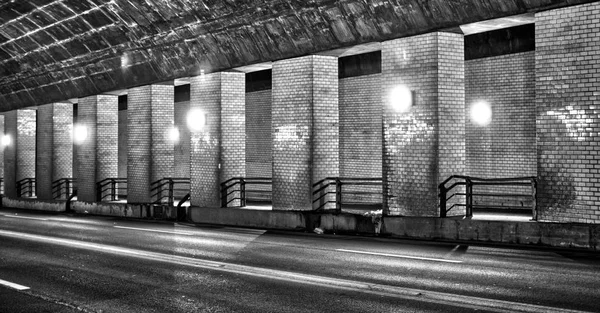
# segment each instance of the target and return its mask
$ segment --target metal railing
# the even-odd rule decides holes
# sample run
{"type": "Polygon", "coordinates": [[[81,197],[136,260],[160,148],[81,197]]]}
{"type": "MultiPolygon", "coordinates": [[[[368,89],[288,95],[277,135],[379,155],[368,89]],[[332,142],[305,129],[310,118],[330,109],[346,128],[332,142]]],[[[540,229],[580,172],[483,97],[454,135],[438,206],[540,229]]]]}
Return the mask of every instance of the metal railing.
{"type": "Polygon", "coordinates": [[[156,204],[165,203],[170,206],[174,206],[175,196],[176,192],[183,192],[183,194],[188,194],[190,191],[190,178],[177,178],[167,177],[151,183],[150,189],[152,203],[156,204]]]}
{"type": "Polygon", "coordinates": [[[127,178],[106,178],[96,183],[96,198],[98,202],[106,201],[117,201],[120,195],[120,191],[127,191],[127,178]],[[109,198],[109,200],[104,199],[109,198]]]}
{"type": "Polygon", "coordinates": [[[74,178],[62,178],[52,182],[52,191],[53,199],[62,200],[66,200],[72,195],[75,188],[74,183],[74,178]]]}
{"type": "Polygon", "coordinates": [[[242,207],[246,206],[248,195],[248,193],[259,194],[265,194],[272,195],[272,178],[264,177],[235,177],[221,183],[221,207],[227,207],[232,202],[236,200],[240,200],[240,206],[242,207]],[[257,189],[252,188],[248,189],[246,185],[255,186],[269,186],[269,188],[257,189]]]}
{"type": "Polygon", "coordinates": [[[458,175],[453,175],[439,185],[440,217],[446,217],[448,212],[457,207],[464,207],[466,216],[471,218],[474,209],[531,209],[533,221],[537,219],[537,177],[490,178],[481,178],[458,175]],[[486,190],[474,192],[475,186],[487,186],[486,190]],[[498,191],[499,187],[511,187],[511,190],[503,192],[498,191]],[[529,207],[523,205],[525,203],[520,199],[526,199],[532,201],[529,207]],[[484,200],[474,203],[474,197],[482,198],[484,200]],[[464,192],[456,190],[460,186],[464,186],[464,192]],[[509,205],[515,201],[521,204],[521,205],[509,205]],[[454,202],[449,208],[447,207],[450,200],[454,202]],[[527,193],[523,192],[523,187],[527,187],[527,193]],[[461,200],[459,196],[464,196],[464,204],[461,200]],[[495,187],[496,191],[488,187],[495,187]],[[504,202],[500,199],[506,199],[504,202]]]}
{"type": "Polygon", "coordinates": [[[314,184],[313,185],[312,199],[313,207],[317,204],[316,210],[325,210],[328,204],[335,203],[335,211],[341,211],[344,206],[353,206],[370,210],[375,206],[381,207],[383,195],[382,186],[382,178],[352,178],[328,177],[314,184]],[[355,199],[344,200],[344,195],[350,195],[355,199]],[[358,200],[362,195],[368,202],[358,200]],[[335,193],[335,200],[333,200],[328,196],[335,193]],[[375,197],[378,201],[373,200],[375,197]]]}
{"type": "Polygon", "coordinates": [[[0,195],[4,195],[4,179],[2,178],[0,178],[0,195]]]}
{"type": "Polygon", "coordinates": [[[18,181],[17,182],[16,186],[17,196],[20,197],[33,197],[35,193],[35,186],[36,182],[35,178],[25,178],[18,181]]]}

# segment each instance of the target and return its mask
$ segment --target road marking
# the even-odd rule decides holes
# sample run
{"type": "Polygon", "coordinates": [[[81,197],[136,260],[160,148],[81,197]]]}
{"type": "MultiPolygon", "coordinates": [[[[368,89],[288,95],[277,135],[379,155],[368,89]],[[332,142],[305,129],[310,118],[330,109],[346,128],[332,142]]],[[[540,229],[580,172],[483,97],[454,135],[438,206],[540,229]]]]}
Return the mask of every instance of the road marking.
{"type": "Polygon", "coordinates": [[[282,281],[305,284],[371,294],[381,296],[390,297],[464,308],[479,309],[497,312],[547,312],[582,313],[583,311],[573,310],[523,303],[455,294],[372,283],[292,272],[288,271],[249,266],[223,262],[206,260],[121,247],[61,238],[10,231],[0,230],[0,235],[21,240],[27,240],[59,245],[71,248],[76,248],[128,256],[153,261],[231,273],[282,281]]]}
{"type": "Polygon", "coordinates": [[[30,288],[25,286],[10,282],[3,280],[0,279],[0,285],[2,285],[21,291],[25,290],[29,290],[30,288]]]}
{"type": "Polygon", "coordinates": [[[194,233],[186,232],[173,231],[157,230],[141,228],[130,227],[120,226],[113,226],[114,228],[125,229],[143,231],[152,232],[165,233],[183,235],[195,235],[194,233]]]}
{"type": "Polygon", "coordinates": [[[462,261],[456,260],[442,259],[434,258],[420,257],[404,255],[392,254],[363,251],[352,250],[340,249],[334,249],[337,251],[353,253],[372,255],[384,256],[391,257],[409,259],[421,260],[430,261],[442,262],[451,263],[462,263],[462,261]]]}
{"type": "Polygon", "coordinates": [[[48,221],[48,219],[42,218],[29,217],[16,215],[11,215],[3,214],[3,216],[8,217],[17,218],[26,219],[39,220],[44,221],[48,221]]]}

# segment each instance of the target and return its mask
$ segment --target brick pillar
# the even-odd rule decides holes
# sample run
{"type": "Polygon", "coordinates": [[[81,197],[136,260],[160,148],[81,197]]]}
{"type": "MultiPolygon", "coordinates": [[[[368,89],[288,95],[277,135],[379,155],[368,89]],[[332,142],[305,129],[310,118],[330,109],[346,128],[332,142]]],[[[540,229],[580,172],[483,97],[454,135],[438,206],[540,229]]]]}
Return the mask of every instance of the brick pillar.
{"type": "Polygon", "coordinates": [[[600,138],[599,134],[600,114],[600,72],[598,68],[600,63],[600,27],[598,21],[600,17],[600,2],[536,13],[535,42],[536,49],[535,54],[536,84],[535,82],[538,186],[538,220],[560,222],[600,223],[600,138]]]}
{"type": "Polygon", "coordinates": [[[329,56],[308,56],[280,61],[273,63],[272,113],[273,193],[273,210],[312,210],[312,185],[322,179],[331,176],[335,177],[339,175],[339,121],[338,98],[338,58],[329,56]]]}
{"type": "Polygon", "coordinates": [[[128,189],[128,203],[149,203],[153,201],[151,190],[151,183],[166,177],[173,177],[173,141],[168,137],[174,124],[174,85],[148,85],[130,89],[128,93],[128,152],[127,167],[128,189]]]}
{"type": "MultiPolygon", "coordinates": [[[[4,138],[4,122],[5,118],[4,115],[0,115],[0,176],[3,180],[4,178],[4,150],[5,148],[1,143],[2,138],[4,138]]],[[[4,195],[4,182],[2,182],[0,187],[0,194],[4,195]]]]}
{"type": "MultiPolygon", "coordinates": [[[[233,72],[219,72],[193,77],[190,82],[190,109],[198,109],[204,111],[206,118],[206,124],[201,131],[195,131],[191,133],[191,203],[196,206],[211,207],[220,207],[220,183],[234,177],[245,176],[245,74],[233,72]]],[[[232,201],[229,206],[238,206],[240,201],[232,201]]]]}
{"type": "Polygon", "coordinates": [[[24,178],[35,178],[36,129],[36,110],[16,110],[5,113],[5,133],[10,137],[11,141],[10,145],[5,147],[4,162],[5,195],[12,198],[17,197],[17,183],[24,178]]]}
{"type": "Polygon", "coordinates": [[[118,96],[108,95],[98,95],[79,99],[78,108],[78,124],[87,128],[87,137],[77,150],[77,161],[79,177],[77,177],[78,201],[96,202],[96,183],[106,178],[117,177],[118,169],[118,96]]]}
{"type": "Polygon", "coordinates": [[[73,148],[71,132],[72,128],[73,112],[73,106],[69,103],[56,103],[39,106],[38,109],[37,132],[36,177],[36,193],[38,199],[47,200],[53,199],[52,183],[60,178],[72,178],[72,164],[73,148]]]}
{"type": "Polygon", "coordinates": [[[424,216],[435,216],[439,215],[438,196],[438,184],[453,174],[463,174],[465,159],[464,50],[463,35],[439,32],[388,41],[382,44],[382,69],[384,117],[383,177],[384,185],[384,208],[389,215],[424,216]],[[406,112],[399,112],[392,108],[389,93],[398,85],[403,85],[414,91],[414,105],[406,112]]]}
{"type": "Polygon", "coordinates": [[[4,134],[9,138],[10,142],[9,144],[3,147],[4,161],[3,167],[4,177],[4,196],[11,198],[17,198],[16,185],[16,163],[16,149],[17,119],[17,111],[14,110],[4,113],[4,134]]]}

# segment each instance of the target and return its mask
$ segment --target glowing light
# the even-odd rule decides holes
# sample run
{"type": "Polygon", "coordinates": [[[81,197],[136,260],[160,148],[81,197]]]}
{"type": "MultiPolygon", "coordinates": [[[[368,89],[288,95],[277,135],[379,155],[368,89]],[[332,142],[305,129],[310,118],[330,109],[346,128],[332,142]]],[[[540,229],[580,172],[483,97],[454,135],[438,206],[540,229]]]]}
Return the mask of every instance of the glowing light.
{"type": "Polygon", "coordinates": [[[73,128],[73,140],[75,144],[82,144],[84,143],[88,136],[88,132],[87,128],[83,125],[79,124],[75,124],[73,128]]]}
{"type": "Polygon", "coordinates": [[[4,135],[2,138],[1,143],[3,147],[9,146],[10,145],[12,141],[10,135],[4,135]]]}
{"type": "Polygon", "coordinates": [[[173,128],[169,129],[168,134],[169,139],[173,142],[178,142],[180,138],[180,133],[177,127],[171,127],[173,128]]]}
{"type": "Polygon", "coordinates": [[[407,86],[403,85],[399,85],[392,89],[389,95],[388,100],[389,98],[389,103],[393,109],[397,112],[403,113],[409,111],[413,104],[413,93],[407,86]]]}
{"type": "Polygon", "coordinates": [[[205,112],[199,109],[192,109],[188,112],[187,117],[187,125],[190,130],[195,132],[202,131],[206,125],[207,121],[206,115],[205,112]]]}
{"type": "Polygon", "coordinates": [[[485,101],[478,101],[472,105],[470,110],[470,114],[472,121],[481,126],[486,126],[491,122],[492,116],[492,111],[491,107],[489,103],[485,101]]]}

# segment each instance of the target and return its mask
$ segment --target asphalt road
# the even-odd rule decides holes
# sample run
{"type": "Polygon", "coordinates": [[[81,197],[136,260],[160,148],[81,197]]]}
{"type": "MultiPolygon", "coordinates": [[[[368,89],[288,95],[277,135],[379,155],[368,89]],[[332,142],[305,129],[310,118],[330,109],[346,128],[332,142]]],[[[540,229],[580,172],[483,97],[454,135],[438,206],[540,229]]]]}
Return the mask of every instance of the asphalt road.
{"type": "Polygon", "coordinates": [[[600,312],[600,254],[554,250],[497,247],[345,236],[290,233],[99,217],[0,209],[0,312],[457,312],[562,312],[579,311],[600,312]]]}

